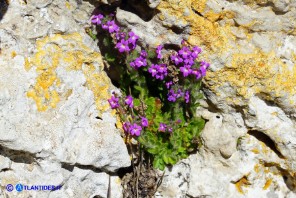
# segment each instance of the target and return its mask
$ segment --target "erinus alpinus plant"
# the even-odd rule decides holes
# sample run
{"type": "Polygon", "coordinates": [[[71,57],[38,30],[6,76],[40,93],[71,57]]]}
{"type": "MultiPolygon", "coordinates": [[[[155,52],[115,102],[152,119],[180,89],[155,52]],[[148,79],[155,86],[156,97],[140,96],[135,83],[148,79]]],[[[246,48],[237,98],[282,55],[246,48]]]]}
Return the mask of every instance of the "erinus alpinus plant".
{"type": "Polygon", "coordinates": [[[148,153],[152,158],[153,166],[158,169],[163,170],[166,165],[172,165],[176,163],[181,159],[185,158],[198,147],[200,133],[204,126],[204,120],[196,116],[195,112],[199,101],[202,97],[200,90],[201,80],[206,74],[209,63],[199,59],[199,54],[203,51],[197,46],[188,46],[185,41],[181,42],[179,49],[167,49],[162,45],[145,47],[138,45],[139,36],[134,32],[122,28],[117,25],[113,14],[107,15],[100,14],[92,17],[91,22],[98,26],[99,34],[104,35],[102,43],[104,47],[104,52],[105,58],[109,64],[116,68],[119,77],[118,84],[123,94],[122,98],[114,92],[112,97],[108,100],[112,109],[115,109],[120,117],[128,144],[132,138],[136,140],[139,151],[148,153]]]}

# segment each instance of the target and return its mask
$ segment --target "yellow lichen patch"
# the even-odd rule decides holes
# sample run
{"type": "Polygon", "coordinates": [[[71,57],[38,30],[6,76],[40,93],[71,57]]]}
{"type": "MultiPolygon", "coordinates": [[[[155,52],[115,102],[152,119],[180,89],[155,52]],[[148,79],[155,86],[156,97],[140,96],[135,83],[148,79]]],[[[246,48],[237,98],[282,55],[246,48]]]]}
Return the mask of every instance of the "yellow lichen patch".
{"type": "Polygon", "coordinates": [[[252,153],[259,154],[259,150],[255,148],[250,151],[254,152],[252,153]]]}
{"type": "Polygon", "coordinates": [[[67,9],[70,9],[71,8],[71,4],[68,2],[66,2],[65,5],[67,9]]]}
{"type": "MultiPolygon", "coordinates": [[[[25,69],[28,70],[33,66],[36,66],[36,71],[39,75],[36,80],[36,82],[32,89],[27,92],[27,96],[35,101],[38,111],[46,111],[49,107],[54,108],[59,101],[60,100],[59,95],[54,89],[59,81],[56,74],[55,70],[59,63],[59,55],[61,52],[60,48],[56,45],[45,45],[48,43],[38,40],[36,48],[37,48],[37,52],[34,57],[25,60],[25,69]]],[[[48,42],[48,37],[44,39],[48,42]]]]}
{"type": "Polygon", "coordinates": [[[94,95],[97,108],[100,111],[98,112],[103,112],[108,109],[109,109],[109,104],[107,100],[108,99],[112,96],[110,94],[108,91],[110,83],[110,79],[105,75],[100,74],[96,73],[92,73],[92,74],[88,71],[84,71],[85,76],[88,76],[87,81],[87,87],[92,91],[94,95]]]}
{"type": "Polygon", "coordinates": [[[32,65],[30,64],[30,60],[31,59],[27,58],[25,60],[25,65],[24,66],[26,71],[29,71],[30,70],[32,65]]]}
{"type": "Polygon", "coordinates": [[[83,44],[81,35],[77,33],[72,33],[74,34],[62,35],[58,34],[38,40],[36,43],[37,53],[32,57],[25,59],[25,69],[28,70],[33,67],[35,67],[38,74],[35,85],[27,92],[27,96],[35,101],[36,104],[39,111],[44,111],[50,108],[54,108],[60,100],[61,96],[67,99],[72,92],[72,90],[66,90],[64,94],[58,92],[57,89],[62,83],[56,73],[56,69],[59,67],[64,67],[66,71],[76,70],[77,71],[82,71],[85,77],[87,88],[93,92],[97,109],[100,111],[99,114],[108,109],[109,107],[107,100],[110,96],[108,89],[111,83],[106,74],[102,72],[103,66],[102,58],[100,53],[95,52],[84,44],[83,44]]]}
{"type": "Polygon", "coordinates": [[[244,98],[248,98],[255,94],[259,93],[267,100],[272,100],[272,97],[279,97],[286,93],[292,94],[296,93],[296,68],[290,69],[278,58],[277,58],[273,52],[267,54],[259,51],[251,54],[234,54],[231,64],[222,69],[218,72],[209,72],[206,78],[208,80],[216,82],[210,89],[214,90],[225,83],[228,83],[237,88],[237,95],[243,96],[244,98]]]}
{"type": "Polygon", "coordinates": [[[242,194],[244,194],[243,187],[245,187],[249,185],[250,185],[250,184],[246,176],[243,177],[239,180],[236,182],[235,181],[235,186],[238,192],[242,194]]]}
{"type": "Polygon", "coordinates": [[[257,163],[254,167],[254,171],[257,173],[259,173],[260,169],[260,165],[258,164],[257,163]]]}
{"type": "Polygon", "coordinates": [[[185,23],[189,23],[191,31],[188,40],[189,44],[194,45],[203,45],[207,48],[209,52],[221,53],[228,49],[232,47],[228,45],[228,41],[235,38],[231,35],[230,26],[219,27],[218,23],[215,23],[216,20],[229,17],[229,18],[233,18],[234,14],[230,12],[223,11],[220,13],[216,13],[210,10],[205,13],[205,17],[199,15],[195,12],[202,13],[205,11],[206,4],[206,0],[197,1],[193,0],[181,1],[169,0],[167,1],[162,1],[157,8],[161,13],[165,13],[171,16],[176,18],[176,20],[181,21],[185,23]],[[185,10],[189,10],[189,15],[185,15],[183,14],[185,10]]]}
{"type": "Polygon", "coordinates": [[[270,186],[272,183],[272,179],[270,178],[269,177],[266,181],[265,186],[264,184],[263,190],[267,190],[270,186]]]}
{"type": "Polygon", "coordinates": [[[215,11],[210,10],[210,11],[204,14],[204,17],[212,22],[215,22],[219,20],[226,19],[230,19],[234,18],[235,14],[231,11],[223,11],[219,13],[213,12],[215,11]]]}
{"type": "Polygon", "coordinates": [[[13,58],[17,56],[17,53],[14,51],[11,52],[11,57],[13,58]]]}
{"type": "Polygon", "coordinates": [[[201,13],[204,12],[206,5],[206,0],[198,0],[200,1],[193,0],[191,5],[193,9],[201,13]]]}

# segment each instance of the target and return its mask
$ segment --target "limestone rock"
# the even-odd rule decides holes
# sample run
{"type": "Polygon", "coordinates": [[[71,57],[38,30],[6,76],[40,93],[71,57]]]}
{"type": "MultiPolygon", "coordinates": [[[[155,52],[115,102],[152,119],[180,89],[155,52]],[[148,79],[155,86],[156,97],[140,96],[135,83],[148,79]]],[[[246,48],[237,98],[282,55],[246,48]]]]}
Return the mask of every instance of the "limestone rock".
{"type": "MultiPolygon", "coordinates": [[[[41,193],[32,191],[25,192],[22,197],[92,197],[96,195],[106,198],[109,181],[108,172],[113,172],[122,167],[130,167],[130,159],[125,145],[119,131],[116,127],[117,119],[114,113],[110,108],[107,100],[115,89],[106,73],[102,70],[104,66],[100,52],[96,44],[85,32],[84,28],[88,25],[91,14],[95,7],[87,2],[51,0],[41,1],[11,1],[7,10],[0,22],[0,133],[0,176],[2,189],[9,183],[14,185],[18,182],[29,185],[64,185],[60,191],[46,191],[41,193]]],[[[120,197],[120,181],[117,181],[114,197],[120,197]]],[[[1,197],[4,193],[11,197],[16,197],[16,191],[10,194],[5,190],[1,190],[1,197]]],[[[114,184],[115,179],[111,178],[114,184]]]]}

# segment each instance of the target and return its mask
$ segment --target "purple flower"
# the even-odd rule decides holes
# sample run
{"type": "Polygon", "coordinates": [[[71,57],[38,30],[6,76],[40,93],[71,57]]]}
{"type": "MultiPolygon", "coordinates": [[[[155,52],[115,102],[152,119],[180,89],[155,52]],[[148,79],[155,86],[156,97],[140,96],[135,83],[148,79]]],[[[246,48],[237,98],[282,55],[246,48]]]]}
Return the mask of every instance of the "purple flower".
{"type": "Polygon", "coordinates": [[[143,57],[139,57],[137,58],[136,58],[134,62],[136,63],[134,64],[138,67],[137,68],[143,67],[141,66],[146,66],[147,64],[147,63],[146,59],[142,58],[143,57]]]}
{"type": "Polygon", "coordinates": [[[116,32],[116,35],[115,36],[117,40],[118,41],[125,38],[126,34],[123,32],[116,32]]]}
{"type": "Polygon", "coordinates": [[[113,96],[109,99],[108,100],[108,101],[112,109],[115,109],[119,107],[119,102],[118,104],[119,98],[117,98],[114,96],[113,96]]]}
{"type": "Polygon", "coordinates": [[[185,103],[189,103],[190,99],[190,93],[191,92],[187,91],[185,93],[184,100],[185,98],[185,103]]]}
{"type": "Polygon", "coordinates": [[[156,80],[157,79],[163,80],[165,76],[164,74],[160,73],[159,72],[156,76],[156,80]]]}
{"type": "Polygon", "coordinates": [[[207,68],[211,65],[210,64],[204,61],[201,61],[200,65],[202,65],[200,66],[206,69],[209,69],[207,68]]]}
{"type": "Polygon", "coordinates": [[[106,24],[102,24],[102,29],[107,30],[109,29],[109,26],[106,24]]]}
{"type": "Polygon", "coordinates": [[[152,77],[155,77],[158,72],[158,69],[160,67],[156,64],[151,64],[150,69],[149,67],[148,72],[152,74],[152,77]]]}
{"type": "Polygon", "coordinates": [[[173,62],[177,65],[178,65],[183,62],[183,59],[181,58],[177,55],[171,55],[171,57],[170,57],[173,62]]]}
{"type": "Polygon", "coordinates": [[[124,122],[123,127],[124,131],[128,133],[130,132],[130,129],[131,123],[127,122],[124,122]]]}
{"type": "Polygon", "coordinates": [[[158,45],[160,46],[157,46],[156,50],[158,60],[159,59],[163,58],[162,57],[161,51],[163,47],[163,45],[158,45]]]}
{"type": "Polygon", "coordinates": [[[133,61],[131,63],[130,61],[130,66],[135,69],[137,70],[138,69],[143,66],[146,66],[147,64],[146,59],[144,59],[141,57],[137,58],[133,61]]]}
{"type": "Polygon", "coordinates": [[[147,127],[148,125],[148,119],[145,117],[141,117],[141,124],[143,127],[147,127]]]}
{"type": "Polygon", "coordinates": [[[163,123],[160,123],[158,130],[162,132],[166,132],[165,131],[167,127],[167,125],[163,123]]]}
{"type": "Polygon", "coordinates": [[[192,66],[194,63],[194,61],[192,57],[189,57],[185,59],[184,60],[185,65],[192,66]]]}
{"type": "Polygon", "coordinates": [[[125,104],[129,106],[131,108],[133,108],[133,100],[132,96],[128,95],[130,96],[127,96],[125,100],[125,104]]]}
{"type": "Polygon", "coordinates": [[[146,58],[148,54],[147,53],[145,50],[142,50],[140,54],[141,57],[146,58]]]}
{"type": "Polygon", "coordinates": [[[129,46],[128,45],[128,41],[125,41],[123,38],[121,41],[116,44],[116,48],[120,51],[119,52],[123,53],[121,52],[129,52],[130,50],[129,46]]]}
{"type": "Polygon", "coordinates": [[[167,94],[168,98],[168,101],[173,102],[175,102],[177,98],[177,94],[175,93],[173,89],[170,89],[168,95],[167,94]]]}
{"type": "Polygon", "coordinates": [[[169,133],[173,132],[173,128],[172,127],[168,127],[168,132],[171,132],[169,133]]]}
{"type": "Polygon", "coordinates": [[[136,69],[136,66],[134,61],[132,61],[131,63],[130,61],[130,66],[135,69],[136,69]]]}
{"type": "Polygon", "coordinates": [[[163,73],[167,73],[167,68],[166,64],[160,64],[159,67],[158,72],[163,73]]]}
{"type": "Polygon", "coordinates": [[[102,24],[101,23],[101,19],[105,17],[101,14],[98,15],[95,15],[91,18],[91,22],[96,25],[102,24]]]}
{"type": "Polygon", "coordinates": [[[173,83],[172,81],[168,81],[170,82],[166,82],[166,86],[168,90],[169,89],[173,83]]]}
{"type": "Polygon", "coordinates": [[[201,52],[201,50],[198,46],[194,46],[192,49],[192,53],[191,55],[195,60],[201,52]]]}
{"type": "Polygon", "coordinates": [[[206,69],[204,67],[200,67],[201,76],[204,77],[206,74],[206,69]]]}
{"type": "Polygon", "coordinates": [[[191,54],[191,53],[188,47],[184,46],[186,47],[184,47],[180,50],[179,51],[179,55],[181,55],[184,59],[188,58],[191,54]]]}
{"type": "Polygon", "coordinates": [[[116,25],[114,20],[110,21],[108,21],[107,24],[109,32],[109,33],[118,32],[119,30],[119,26],[116,25]]]}
{"type": "Polygon", "coordinates": [[[196,79],[198,79],[202,77],[202,75],[200,71],[195,69],[193,70],[192,71],[192,75],[193,73],[196,77],[196,79]]]}
{"type": "Polygon", "coordinates": [[[156,79],[158,79],[163,80],[165,76],[166,78],[167,74],[167,68],[166,64],[160,64],[158,68],[158,73],[156,75],[156,79]]]}
{"type": "Polygon", "coordinates": [[[138,37],[134,32],[130,31],[132,32],[129,32],[129,37],[128,42],[133,45],[133,48],[135,48],[137,40],[139,39],[139,35],[138,37]]]}
{"type": "Polygon", "coordinates": [[[177,93],[176,94],[177,99],[178,98],[183,96],[185,94],[180,90],[182,89],[178,89],[177,93]]]}
{"type": "Polygon", "coordinates": [[[133,135],[139,136],[142,130],[142,127],[138,125],[135,123],[134,124],[130,126],[130,134],[133,135]]]}
{"type": "Polygon", "coordinates": [[[154,78],[162,80],[165,79],[163,78],[167,76],[167,68],[166,64],[162,64],[158,65],[156,64],[152,64],[148,70],[148,72],[152,74],[152,77],[156,77],[154,78]]]}
{"type": "Polygon", "coordinates": [[[182,72],[184,77],[187,77],[190,73],[191,75],[192,69],[188,66],[183,66],[185,67],[180,67],[180,71],[182,72]]]}

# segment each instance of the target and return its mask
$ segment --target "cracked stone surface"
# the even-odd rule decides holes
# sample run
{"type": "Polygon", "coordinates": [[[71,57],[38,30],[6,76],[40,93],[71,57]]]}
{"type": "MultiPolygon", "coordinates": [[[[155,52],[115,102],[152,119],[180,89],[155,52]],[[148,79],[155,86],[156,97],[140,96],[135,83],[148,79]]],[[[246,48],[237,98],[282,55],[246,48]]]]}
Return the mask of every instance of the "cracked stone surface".
{"type": "MultiPolygon", "coordinates": [[[[11,1],[5,14],[1,7],[0,36],[0,171],[0,196],[15,197],[106,197],[109,185],[109,173],[121,168],[130,166],[130,159],[125,145],[119,131],[115,126],[117,119],[109,107],[107,100],[115,88],[103,70],[103,64],[100,52],[96,44],[85,32],[84,27],[89,23],[89,19],[95,7],[90,2],[50,0],[27,1],[11,1]],[[63,185],[60,191],[46,192],[28,191],[18,194],[15,190],[10,193],[4,188],[8,184],[16,184],[21,183],[25,185],[63,185]]],[[[111,197],[121,197],[120,179],[115,176],[111,176],[111,197]]]]}
{"type": "MultiPolygon", "coordinates": [[[[204,80],[203,91],[206,97],[197,113],[207,121],[201,137],[203,144],[199,151],[167,170],[155,197],[250,197],[279,197],[296,198],[296,158],[296,88],[296,2],[291,0],[190,0],[186,1],[176,0],[159,1],[147,0],[150,10],[140,15],[117,7],[116,19],[121,25],[133,31],[140,36],[140,44],[154,46],[164,43],[166,48],[174,47],[185,40],[191,45],[198,45],[203,49],[202,58],[211,63],[210,70],[204,80]]],[[[114,87],[104,72],[101,56],[95,43],[83,31],[95,7],[90,2],[101,4],[117,4],[121,2],[110,0],[84,1],[33,0],[26,4],[21,1],[11,1],[9,7],[3,5],[0,9],[0,135],[0,194],[14,197],[16,193],[9,194],[4,188],[6,184],[21,182],[31,184],[45,181],[63,185],[62,191],[44,192],[44,196],[55,197],[92,197],[96,195],[106,197],[109,184],[109,176],[107,172],[131,165],[125,146],[115,126],[116,120],[106,101],[114,87]]],[[[111,176],[112,197],[120,197],[119,178],[111,176]]],[[[23,197],[40,195],[33,192],[28,192],[23,197]]]]}
{"type": "Polygon", "coordinates": [[[204,92],[206,97],[197,113],[208,120],[202,134],[203,145],[197,154],[193,155],[167,170],[163,182],[156,197],[296,197],[295,157],[296,147],[296,129],[295,125],[296,89],[295,73],[296,63],[296,33],[295,29],[296,15],[296,6],[295,1],[277,0],[253,1],[246,0],[218,1],[212,0],[190,1],[162,1],[157,5],[155,14],[150,21],[145,21],[135,14],[118,8],[116,16],[120,23],[140,35],[142,45],[155,46],[159,44],[169,44],[180,45],[182,38],[190,44],[200,46],[203,51],[201,58],[205,59],[211,63],[210,71],[204,80],[204,92]],[[143,33],[143,29],[145,25],[149,26],[143,33]]]}

